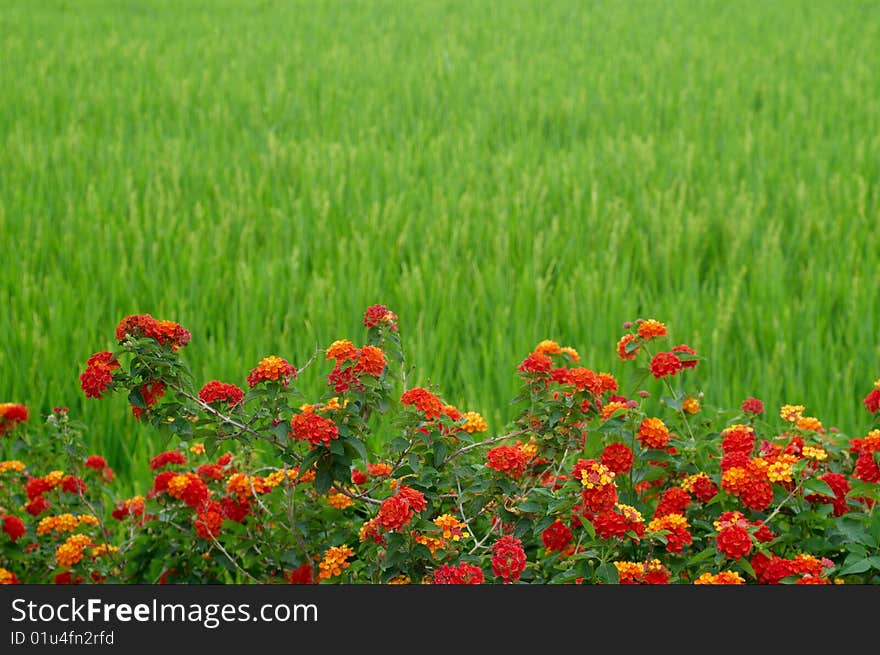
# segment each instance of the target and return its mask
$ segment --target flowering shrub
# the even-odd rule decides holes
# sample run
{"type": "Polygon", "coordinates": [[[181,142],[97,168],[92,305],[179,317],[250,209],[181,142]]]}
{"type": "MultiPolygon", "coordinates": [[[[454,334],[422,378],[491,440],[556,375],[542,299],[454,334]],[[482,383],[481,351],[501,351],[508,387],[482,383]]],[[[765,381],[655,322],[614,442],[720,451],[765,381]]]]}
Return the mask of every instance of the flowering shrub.
{"type": "Polygon", "coordinates": [[[634,386],[627,394],[612,375],[586,368],[575,349],[544,340],[516,367],[521,384],[516,417],[502,434],[489,435],[486,421],[472,409],[451,407],[437,390],[407,386],[397,315],[378,304],[365,312],[366,344],[338,339],[298,367],[278,355],[268,355],[244,375],[246,385],[217,380],[196,385],[180,354],[192,337],[181,325],[147,315],[126,316],[115,329],[115,349],[92,354],[79,381],[89,399],[124,393],[134,418],[169,436],[175,446],[142,464],[153,472],[153,483],[132,498],[118,495],[114,472],[102,456],[85,450],[82,429],[63,408],[55,408],[40,426],[22,405],[0,404],[0,435],[22,459],[0,461],[0,583],[32,582],[263,583],[545,583],[698,584],[880,582],[880,491],[880,380],[863,401],[874,423],[864,436],[850,439],[793,404],[768,417],[762,401],[748,397],[738,411],[709,411],[683,381],[701,365],[697,352],[685,344],[662,350],[668,327],[655,319],[626,324],[615,355],[634,370],[634,386]],[[305,404],[298,383],[303,369],[326,364],[326,390],[305,404]],[[660,395],[661,416],[647,410],[650,395],[660,395]]]}

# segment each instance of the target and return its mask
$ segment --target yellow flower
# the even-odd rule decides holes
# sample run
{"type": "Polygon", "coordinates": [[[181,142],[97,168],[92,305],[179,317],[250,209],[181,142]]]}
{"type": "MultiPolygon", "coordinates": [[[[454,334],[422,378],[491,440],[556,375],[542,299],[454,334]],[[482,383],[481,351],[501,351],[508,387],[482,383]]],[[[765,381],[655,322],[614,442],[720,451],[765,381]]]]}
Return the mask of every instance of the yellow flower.
{"type": "Polygon", "coordinates": [[[817,447],[806,445],[802,448],[802,455],[807,458],[812,459],[819,461],[823,461],[827,459],[828,455],[824,449],[817,447]]]}
{"type": "Polygon", "coordinates": [[[682,405],[682,410],[692,415],[697,413],[700,411],[701,407],[699,400],[696,397],[688,396],[683,400],[682,405]]]}
{"type": "Polygon", "coordinates": [[[10,460],[6,461],[0,462],[0,474],[10,471],[21,472],[26,468],[24,463],[20,461],[16,460],[10,460]]]}
{"type": "Polygon", "coordinates": [[[63,471],[58,470],[54,470],[47,474],[43,479],[52,487],[58,486],[62,481],[64,477],[63,471]]]}
{"type": "Polygon", "coordinates": [[[463,537],[467,536],[465,532],[467,525],[449,514],[443,514],[434,519],[433,523],[442,530],[444,539],[450,539],[453,541],[458,541],[463,537]]]}
{"type": "Polygon", "coordinates": [[[483,417],[479,413],[473,412],[466,412],[462,415],[466,422],[461,426],[467,433],[471,434],[475,432],[483,432],[487,430],[487,424],[483,417]]]}
{"type": "Polygon", "coordinates": [[[805,407],[801,405],[783,405],[780,411],[780,417],[784,420],[791,423],[796,423],[801,417],[805,407]]]}
{"type": "Polygon", "coordinates": [[[594,462],[581,470],[581,482],[584,488],[588,489],[592,489],[604,486],[611,483],[615,477],[615,473],[599,462],[594,462]]]}
{"type": "Polygon", "coordinates": [[[119,547],[109,544],[104,543],[96,546],[92,549],[91,554],[96,557],[102,556],[110,553],[114,553],[118,551],[119,547]]]}
{"type": "Polygon", "coordinates": [[[792,482],[792,469],[791,464],[783,461],[777,461],[770,464],[767,469],[767,477],[772,482],[792,482]]]}
{"type": "Polygon", "coordinates": [[[330,493],[327,499],[327,503],[331,506],[339,510],[343,510],[354,505],[354,501],[349,497],[341,493],[330,493]]]}
{"type": "Polygon", "coordinates": [[[411,578],[404,574],[400,574],[389,580],[387,584],[392,585],[407,585],[411,584],[411,578]]]}
{"type": "Polygon", "coordinates": [[[15,574],[4,568],[0,567],[0,585],[10,585],[16,583],[16,578],[15,574]]]}
{"type": "Polygon", "coordinates": [[[189,449],[192,454],[201,455],[205,454],[205,448],[203,444],[198,443],[192,445],[189,449]]]}

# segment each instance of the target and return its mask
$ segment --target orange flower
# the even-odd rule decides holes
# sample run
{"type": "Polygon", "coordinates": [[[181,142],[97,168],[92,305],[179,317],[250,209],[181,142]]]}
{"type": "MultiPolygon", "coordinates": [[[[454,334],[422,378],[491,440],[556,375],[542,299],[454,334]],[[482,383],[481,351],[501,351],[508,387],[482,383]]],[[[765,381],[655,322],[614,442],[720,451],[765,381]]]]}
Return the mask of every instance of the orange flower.
{"type": "Polygon", "coordinates": [[[638,439],[644,448],[662,449],[666,447],[670,439],[670,434],[668,429],[660,418],[645,418],[640,426],[638,433],[638,439]]]}
{"type": "Polygon", "coordinates": [[[636,359],[639,349],[640,348],[636,348],[630,352],[627,352],[627,346],[637,338],[632,334],[626,334],[617,342],[617,354],[620,359],[625,361],[628,360],[632,360],[636,359]]]}
{"type": "Polygon", "coordinates": [[[732,585],[745,584],[745,580],[737,572],[729,571],[723,571],[714,575],[708,572],[701,574],[694,582],[695,585],[732,585]]]}
{"type": "Polygon", "coordinates": [[[413,405],[418,410],[424,413],[426,420],[437,418],[442,415],[443,404],[437,396],[423,388],[417,387],[408,390],[403,393],[401,397],[401,403],[405,406],[413,405]]]}
{"type": "Polygon", "coordinates": [[[665,324],[654,319],[648,319],[641,323],[638,328],[638,335],[644,339],[648,339],[666,336],[667,334],[667,329],[665,324]]]}
{"type": "Polygon", "coordinates": [[[82,560],[84,548],[92,545],[91,538],[86,535],[78,534],[68,537],[64,544],[60,545],[56,550],[56,559],[59,565],[65,568],[69,568],[82,560]]]}
{"type": "Polygon", "coordinates": [[[327,503],[331,506],[339,510],[343,510],[354,505],[354,501],[348,496],[342,493],[330,493],[327,499],[327,503]]]}
{"type": "Polygon", "coordinates": [[[560,346],[556,341],[550,340],[543,340],[535,347],[534,352],[546,355],[562,354],[562,350],[560,346]]]}
{"type": "Polygon", "coordinates": [[[365,374],[374,377],[379,377],[382,373],[387,365],[387,361],[383,352],[380,348],[366,344],[358,353],[358,360],[353,372],[357,375],[365,374]]]}
{"type": "Polygon", "coordinates": [[[323,560],[319,564],[319,569],[318,580],[324,580],[341,575],[342,571],[350,566],[350,563],[346,560],[354,555],[354,551],[349,547],[345,545],[340,547],[331,547],[325,552],[323,560]]]}
{"type": "Polygon", "coordinates": [[[338,363],[343,361],[354,360],[357,358],[357,349],[351,341],[344,339],[333,342],[326,350],[326,360],[335,359],[338,363]]]}
{"type": "Polygon", "coordinates": [[[296,368],[283,359],[274,355],[266,357],[260,361],[257,367],[251,370],[247,378],[248,383],[251,388],[262,382],[275,381],[281,382],[285,387],[288,386],[290,379],[297,376],[296,368]]]}
{"type": "Polygon", "coordinates": [[[629,408],[626,402],[618,401],[612,401],[604,405],[601,412],[601,421],[607,421],[616,412],[620,410],[625,410],[629,408]]]}

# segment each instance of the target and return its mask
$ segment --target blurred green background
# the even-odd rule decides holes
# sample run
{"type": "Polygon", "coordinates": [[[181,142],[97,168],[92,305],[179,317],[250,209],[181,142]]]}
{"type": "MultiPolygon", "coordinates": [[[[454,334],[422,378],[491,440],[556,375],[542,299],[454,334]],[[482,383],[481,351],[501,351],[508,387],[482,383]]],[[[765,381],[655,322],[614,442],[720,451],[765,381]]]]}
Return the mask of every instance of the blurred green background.
{"type": "MultiPolygon", "coordinates": [[[[421,383],[436,382],[449,402],[484,413],[493,431],[510,419],[516,364],[544,337],[578,348],[586,366],[625,375],[613,352],[624,320],[652,316],[669,323],[673,345],[686,341],[708,358],[690,380],[712,404],[735,405],[754,393],[774,412],[782,401],[806,404],[808,413],[855,434],[869,423],[860,401],[880,372],[877,271],[880,242],[880,3],[827,0],[766,2],[388,1],[19,2],[0,0],[0,233],[4,238],[0,285],[0,401],[26,402],[34,415],[65,404],[90,426],[89,440],[120,472],[142,477],[148,455],[165,444],[133,420],[123,397],[87,402],[76,379],[90,353],[111,346],[115,323],[127,313],[144,312],[179,321],[194,334],[185,354],[199,378],[239,382],[262,356],[275,353],[299,363],[337,337],[362,341],[361,312],[379,301],[398,312],[405,347],[421,383]]],[[[317,368],[304,381],[315,398],[325,389],[317,368]]]]}

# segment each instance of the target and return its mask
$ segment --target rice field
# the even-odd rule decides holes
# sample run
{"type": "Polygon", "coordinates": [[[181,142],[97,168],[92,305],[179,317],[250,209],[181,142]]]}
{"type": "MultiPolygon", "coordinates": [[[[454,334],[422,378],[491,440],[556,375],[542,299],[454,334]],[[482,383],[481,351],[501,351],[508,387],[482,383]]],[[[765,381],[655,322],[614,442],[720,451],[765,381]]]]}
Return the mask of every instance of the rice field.
{"type": "MultiPolygon", "coordinates": [[[[491,429],[502,429],[516,385],[515,365],[544,337],[578,348],[586,365],[626,376],[613,351],[624,321],[649,315],[668,322],[675,343],[688,342],[708,359],[692,378],[711,404],[732,406],[755,394],[773,408],[784,402],[806,404],[809,413],[854,435],[869,425],[860,400],[880,375],[878,276],[880,195],[880,4],[834,0],[760,2],[394,1],[0,1],[0,232],[4,241],[0,283],[0,401],[25,402],[34,415],[65,404],[90,426],[89,439],[117,470],[141,477],[148,454],[165,445],[133,420],[123,398],[87,402],[76,379],[90,353],[110,346],[114,325],[125,314],[143,312],[181,322],[194,336],[185,353],[198,377],[239,383],[263,355],[278,354],[299,363],[337,337],[361,339],[361,311],[376,302],[396,310],[415,381],[438,384],[448,402],[485,414],[491,429]]],[[[324,387],[319,370],[309,371],[304,383],[316,393],[324,387]]]]}

